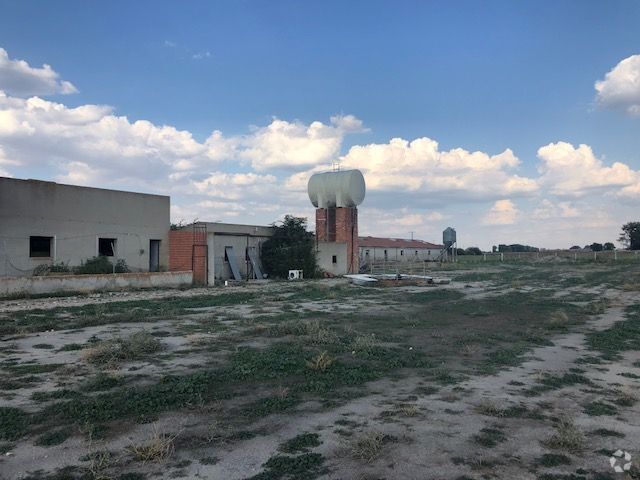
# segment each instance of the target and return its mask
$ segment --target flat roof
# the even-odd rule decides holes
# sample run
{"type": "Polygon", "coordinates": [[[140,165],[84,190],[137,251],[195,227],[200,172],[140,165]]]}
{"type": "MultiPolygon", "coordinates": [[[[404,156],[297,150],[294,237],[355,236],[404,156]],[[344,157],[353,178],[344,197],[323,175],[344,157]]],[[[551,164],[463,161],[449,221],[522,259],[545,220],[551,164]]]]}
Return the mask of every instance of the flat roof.
{"type": "Polygon", "coordinates": [[[365,237],[359,237],[359,246],[364,247],[396,248],[417,249],[443,249],[442,245],[435,244],[421,240],[415,239],[402,239],[396,238],[374,237],[369,236],[365,237]]]}
{"type": "Polygon", "coordinates": [[[11,177],[4,177],[0,176],[0,181],[7,181],[22,182],[30,184],[48,186],[55,187],[74,188],[92,190],[96,190],[119,193],[122,193],[134,195],[141,195],[159,197],[170,199],[169,195],[152,194],[122,190],[109,189],[98,187],[94,187],[59,183],[54,181],[34,179],[22,179],[11,177]]]}

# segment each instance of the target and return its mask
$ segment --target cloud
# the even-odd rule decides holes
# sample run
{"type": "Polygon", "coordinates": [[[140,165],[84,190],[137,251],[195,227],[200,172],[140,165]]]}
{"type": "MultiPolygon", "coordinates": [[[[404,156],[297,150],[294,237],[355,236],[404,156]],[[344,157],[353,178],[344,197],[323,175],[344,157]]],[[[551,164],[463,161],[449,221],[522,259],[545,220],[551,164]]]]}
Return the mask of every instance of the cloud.
{"type": "Polygon", "coordinates": [[[202,51],[194,54],[193,53],[191,58],[195,60],[200,60],[211,57],[211,53],[208,51],[202,51]]]}
{"type": "Polygon", "coordinates": [[[483,224],[488,225],[510,225],[515,223],[520,213],[515,204],[510,199],[497,200],[492,207],[482,219],[483,224]]]}
{"type": "Polygon", "coordinates": [[[59,74],[52,69],[49,65],[45,64],[40,68],[32,67],[24,60],[13,60],[9,58],[8,52],[4,49],[0,47],[0,89],[10,95],[21,97],[36,95],[72,94],[78,91],[72,83],[60,80],[59,74]]]}
{"type": "Polygon", "coordinates": [[[284,120],[274,119],[267,127],[257,128],[249,135],[244,137],[238,142],[242,149],[240,156],[250,162],[251,166],[258,171],[276,168],[301,169],[312,166],[322,165],[326,168],[330,167],[332,161],[337,158],[345,135],[349,133],[358,132],[363,130],[362,122],[352,115],[331,117],[331,121],[329,125],[316,121],[306,124],[299,121],[289,122],[284,120]]]}
{"type": "Polygon", "coordinates": [[[541,161],[539,168],[541,175],[539,181],[553,194],[563,196],[581,196],[590,192],[618,187],[628,187],[640,182],[640,173],[632,169],[624,163],[615,162],[610,166],[606,166],[600,159],[596,158],[590,146],[582,144],[576,148],[572,144],[565,142],[549,143],[538,150],[538,156],[541,161]]]}
{"type": "Polygon", "coordinates": [[[622,60],[610,71],[605,76],[605,80],[600,80],[595,83],[595,88],[597,92],[596,97],[598,104],[604,107],[622,109],[632,115],[640,115],[640,55],[633,55],[622,60]]]}
{"type": "Polygon", "coordinates": [[[356,145],[350,148],[347,154],[341,157],[342,166],[346,168],[360,168],[366,176],[368,190],[407,192],[422,196],[432,194],[446,193],[451,194],[459,200],[468,200],[472,198],[493,198],[506,195],[527,194],[537,191],[538,185],[534,179],[519,176],[511,172],[521,163],[509,148],[497,155],[492,155],[482,152],[470,152],[461,148],[455,148],[448,151],[440,151],[438,141],[425,137],[409,141],[396,137],[385,144],[356,145]]]}
{"type": "Polygon", "coordinates": [[[580,211],[569,202],[562,202],[554,203],[548,199],[544,199],[537,208],[535,208],[532,214],[532,218],[540,220],[545,220],[553,218],[574,218],[580,216],[580,211]]]}
{"type": "Polygon", "coordinates": [[[178,45],[174,42],[169,40],[165,40],[163,44],[165,47],[170,48],[174,48],[178,45]]]}

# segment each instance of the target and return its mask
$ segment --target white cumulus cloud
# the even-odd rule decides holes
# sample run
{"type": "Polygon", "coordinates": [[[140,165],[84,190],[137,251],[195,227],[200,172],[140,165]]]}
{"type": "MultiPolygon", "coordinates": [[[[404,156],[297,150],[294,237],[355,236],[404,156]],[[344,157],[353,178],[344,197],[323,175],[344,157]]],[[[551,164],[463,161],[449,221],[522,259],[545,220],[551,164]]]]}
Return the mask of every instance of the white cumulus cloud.
{"type": "Polygon", "coordinates": [[[78,91],[74,85],[70,82],[61,80],[59,74],[53,70],[51,66],[45,64],[40,68],[30,66],[25,60],[10,59],[8,53],[5,49],[0,48],[0,89],[13,96],[24,97],[36,95],[71,94],[78,91]]]}
{"type": "Polygon", "coordinates": [[[609,166],[595,156],[591,147],[584,144],[575,147],[571,144],[566,142],[549,143],[538,150],[538,156],[541,161],[539,168],[541,174],[540,181],[553,195],[581,196],[591,191],[630,186],[640,181],[640,174],[622,162],[615,162],[609,166]]]}
{"type": "Polygon", "coordinates": [[[503,199],[495,202],[491,209],[485,215],[482,220],[484,225],[510,225],[515,223],[520,213],[515,204],[510,199],[503,199]]]}
{"type": "Polygon", "coordinates": [[[622,60],[610,71],[605,76],[604,80],[600,80],[595,83],[595,88],[597,92],[596,97],[597,102],[604,107],[624,109],[628,113],[634,115],[640,115],[640,55],[632,55],[622,60]]]}

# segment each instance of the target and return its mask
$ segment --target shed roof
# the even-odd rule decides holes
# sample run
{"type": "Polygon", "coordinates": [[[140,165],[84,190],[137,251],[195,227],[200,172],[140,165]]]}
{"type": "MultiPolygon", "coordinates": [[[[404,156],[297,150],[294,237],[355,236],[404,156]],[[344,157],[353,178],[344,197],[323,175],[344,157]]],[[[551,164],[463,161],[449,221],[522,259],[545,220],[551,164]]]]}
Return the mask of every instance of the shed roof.
{"type": "Polygon", "coordinates": [[[443,249],[442,245],[435,244],[421,240],[415,239],[402,239],[394,238],[374,237],[369,236],[365,237],[359,237],[359,245],[362,247],[398,248],[413,249],[443,249]]]}

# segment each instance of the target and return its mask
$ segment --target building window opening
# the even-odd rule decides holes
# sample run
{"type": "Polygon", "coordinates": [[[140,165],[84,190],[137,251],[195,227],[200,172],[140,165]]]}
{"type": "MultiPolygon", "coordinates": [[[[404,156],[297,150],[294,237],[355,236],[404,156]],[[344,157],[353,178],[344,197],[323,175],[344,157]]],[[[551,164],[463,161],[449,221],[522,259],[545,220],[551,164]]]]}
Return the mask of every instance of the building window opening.
{"type": "Polygon", "coordinates": [[[332,257],[332,262],[333,264],[337,264],[337,257],[338,256],[334,255],[332,257]]]}
{"type": "Polygon", "coordinates": [[[418,256],[418,250],[415,250],[415,256],[418,256]]]}
{"type": "Polygon", "coordinates": [[[115,256],[116,247],[117,239],[113,238],[99,238],[98,243],[98,255],[101,256],[111,256],[111,257],[115,256]]]}
{"type": "Polygon", "coordinates": [[[401,257],[402,256],[404,255],[404,251],[402,249],[400,252],[401,257]]]}
{"type": "Polygon", "coordinates": [[[386,261],[388,258],[388,254],[386,248],[384,251],[384,260],[386,261]]]}
{"type": "Polygon", "coordinates": [[[30,257],[40,258],[51,257],[51,248],[53,237],[35,236],[30,236],[30,257]]]}

